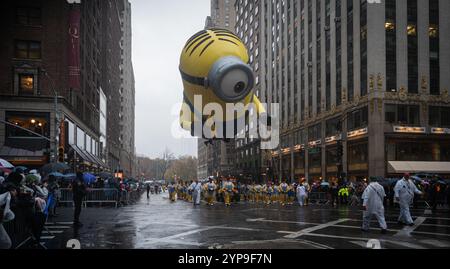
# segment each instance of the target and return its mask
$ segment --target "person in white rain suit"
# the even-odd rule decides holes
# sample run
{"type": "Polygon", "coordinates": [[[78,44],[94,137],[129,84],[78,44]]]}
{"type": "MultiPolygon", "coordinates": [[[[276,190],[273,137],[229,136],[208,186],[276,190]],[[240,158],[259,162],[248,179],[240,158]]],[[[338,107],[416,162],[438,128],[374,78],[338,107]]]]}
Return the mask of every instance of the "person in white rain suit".
{"type": "Polygon", "coordinates": [[[195,180],[191,185],[190,187],[193,191],[193,199],[194,205],[200,205],[201,193],[201,187],[202,189],[201,183],[198,182],[198,180],[195,180]]]}
{"type": "Polygon", "coordinates": [[[399,203],[400,207],[400,215],[398,221],[401,224],[412,226],[415,224],[410,214],[410,207],[413,202],[414,194],[422,195],[422,192],[418,190],[414,183],[410,178],[410,174],[405,174],[403,179],[399,180],[396,185],[394,189],[395,195],[395,200],[399,203]]]}
{"type": "Polygon", "coordinates": [[[300,206],[303,207],[305,203],[305,200],[307,196],[306,192],[306,188],[303,184],[299,184],[296,191],[297,193],[297,198],[300,206]]]}
{"type": "Polygon", "coordinates": [[[386,195],[383,187],[377,181],[372,181],[365,190],[362,195],[364,212],[363,215],[363,221],[362,230],[367,233],[370,229],[370,223],[373,215],[376,217],[382,230],[382,234],[386,234],[387,230],[387,225],[385,220],[384,211],[384,207],[383,202],[386,195]]]}

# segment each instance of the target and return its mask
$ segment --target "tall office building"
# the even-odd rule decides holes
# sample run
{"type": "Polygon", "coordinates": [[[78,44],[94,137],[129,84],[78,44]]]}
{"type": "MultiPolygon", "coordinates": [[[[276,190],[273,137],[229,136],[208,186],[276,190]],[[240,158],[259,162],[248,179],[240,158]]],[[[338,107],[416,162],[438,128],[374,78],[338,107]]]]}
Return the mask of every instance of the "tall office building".
{"type": "Polygon", "coordinates": [[[103,5],[98,5],[96,1],[86,1],[75,3],[68,3],[68,1],[23,1],[5,1],[2,6],[1,27],[0,74],[0,157],[8,160],[17,165],[22,165],[32,168],[37,168],[51,161],[60,161],[69,163],[74,169],[107,169],[107,165],[101,161],[99,131],[99,98],[101,90],[100,83],[100,52],[97,45],[103,41],[97,36],[102,20],[99,16],[103,5]]]}
{"type": "MultiPolygon", "coordinates": [[[[447,163],[450,159],[449,112],[449,98],[450,78],[447,74],[450,70],[450,2],[443,0],[383,0],[379,4],[364,0],[261,0],[257,1],[237,0],[236,5],[237,17],[236,32],[245,41],[253,56],[256,76],[260,76],[260,86],[255,89],[262,101],[280,103],[281,147],[270,153],[274,179],[296,179],[305,177],[311,180],[332,179],[338,177],[338,163],[342,163],[343,170],[351,180],[362,179],[371,176],[383,176],[399,174],[406,170],[412,172],[416,170],[431,171],[450,174],[447,163]],[[342,160],[337,153],[338,140],[343,142],[342,160]]],[[[266,154],[262,152],[258,158],[264,164],[266,154]]],[[[253,169],[256,173],[264,174],[264,169],[253,169]]],[[[245,163],[249,156],[244,154],[244,160],[237,163],[245,163]]]]}
{"type": "Polygon", "coordinates": [[[120,141],[122,148],[120,155],[121,165],[126,175],[135,175],[135,102],[135,87],[134,74],[132,62],[132,42],[131,19],[131,5],[128,0],[123,0],[123,9],[120,15],[122,32],[122,38],[120,42],[121,52],[121,61],[120,70],[121,74],[120,103],[120,141]]]}
{"type": "MultiPolygon", "coordinates": [[[[127,133],[128,144],[121,143],[119,129],[121,111],[126,111],[127,115],[134,113],[134,97],[128,98],[134,91],[131,62],[130,43],[130,34],[129,14],[122,30],[121,17],[129,13],[129,4],[127,12],[124,0],[61,1],[57,0],[41,1],[22,0],[18,1],[7,1],[3,4],[1,20],[3,26],[0,30],[1,39],[0,62],[0,158],[10,160],[13,164],[36,168],[53,161],[66,162],[75,170],[91,171],[106,170],[114,170],[120,167],[121,148],[134,153],[134,127],[130,128],[131,132],[127,133]],[[127,88],[127,102],[122,105],[121,98],[122,74],[121,70],[127,70],[123,75],[127,88]],[[120,42],[123,36],[127,47],[122,50],[120,42]],[[122,57],[125,66],[121,69],[122,57]]],[[[126,117],[134,119],[134,115],[126,117]]]]}

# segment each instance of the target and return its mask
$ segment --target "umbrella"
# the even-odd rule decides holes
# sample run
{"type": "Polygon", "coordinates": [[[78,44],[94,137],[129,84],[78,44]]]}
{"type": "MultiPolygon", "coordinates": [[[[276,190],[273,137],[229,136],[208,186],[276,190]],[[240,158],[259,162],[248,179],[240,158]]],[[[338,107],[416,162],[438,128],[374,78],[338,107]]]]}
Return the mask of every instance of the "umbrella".
{"type": "Polygon", "coordinates": [[[40,180],[39,176],[31,174],[30,174],[26,176],[25,179],[25,180],[27,184],[38,183],[40,182],[40,180]]]}
{"type": "Polygon", "coordinates": [[[13,171],[7,168],[1,167],[0,166],[0,171],[2,171],[6,174],[11,174],[12,172],[13,171]]]}
{"type": "Polygon", "coordinates": [[[96,178],[93,174],[89,173],[84,173],[83,175],[83,179],[85,183],[85,184],[89,184],[93,183],[96,179],[96,178]]]}
{"type": "Polygon", "coordinates": [[[64,171],[69,170],[70,168],[67,164],[63,163],[49,163],[41,168],[41,172],[45,174],[53,172],[64,171]]]}
{"type": "Polygon", "coordinates": [[[14,165],[13,165],[7,161],[3,159],[0,158],[0,168],[14,168],[14,165]]]}
{"type": "Polygon", "coordinates": [[[58,172],[53,172],[48,175],[49,176],[53,176],[57,178],[61,178],[65,176],[64,175],[58,172]]]}
{"type": "Polygon", "coordinates": [[[24,173],[24,172],[28,170],[28,168],[23,166],[18,166],[14,168],[13,171],[14,172],[24,173]]]}
{"type": "Polygon", "coordinates": [[[327,182],[325,181],[320,184],[322,186],[327,186],[331,185],[327,182]]]}
{"type": "Polygon", "coordinates": [[[72,181],[76,179],[76,174],[70,173],[72,174],[67,174],[62,176],[62,179],[69,181],[72,181]]]}
{"type": "Polygon", "coordinates": [[[108,179],[113,178],[113,175],[110,173],[104,172],[102,172],[98,174],[99,177],[104,179],[108,179]]]}

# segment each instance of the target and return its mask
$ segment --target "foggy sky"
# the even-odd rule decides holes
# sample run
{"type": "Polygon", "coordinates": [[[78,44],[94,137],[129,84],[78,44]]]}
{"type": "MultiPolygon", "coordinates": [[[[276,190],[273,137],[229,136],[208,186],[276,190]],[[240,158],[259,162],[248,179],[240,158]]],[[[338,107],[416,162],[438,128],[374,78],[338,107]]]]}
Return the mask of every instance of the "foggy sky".
{"type": "Polygon", "coordinates": [[[159,157],[167,146],[176,156],[185,155],[197,156],[197,139],[189,138],[176,139],[171,135],[172,123],[179,118],[171,114],[174,105],[182,101],[183,89],[181,78],[178,70],[180,53],[183,46],[190,36],[204,28],[206,16],[210,15],[210,0],[130,0],[132,7],[133,53],[133,62],[136,84],[136,154],[152,157],[159,157]]]}

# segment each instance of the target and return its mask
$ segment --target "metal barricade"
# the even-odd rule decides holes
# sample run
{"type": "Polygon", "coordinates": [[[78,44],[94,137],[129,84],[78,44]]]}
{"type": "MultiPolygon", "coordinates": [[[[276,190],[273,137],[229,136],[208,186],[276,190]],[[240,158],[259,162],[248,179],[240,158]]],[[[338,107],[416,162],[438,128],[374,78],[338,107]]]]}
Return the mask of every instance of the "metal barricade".
{"type": "Polygon", "coordinates": [[[328,201],[328,197],[327,193],[323,192],[310,192],[308,198],[310,203],[313,204],[326,204],[328,201]]]}
{"type": "Polygon", "coordinates": [[[60,189],[61,193],[61,197],[59,201],[59,204],[69,204],[73,206],[73,194],[71,190],[72,189],[65,188],[64,189],[60,189]]]}
{"type": "Polygon", "coordinates": [[[99,203],[97,204],[111,203],[115,205],[116,208],[118,204],[118,190],[116,189],[89,189],[83,202],[85,207],[90,203],[99,203]]]}

